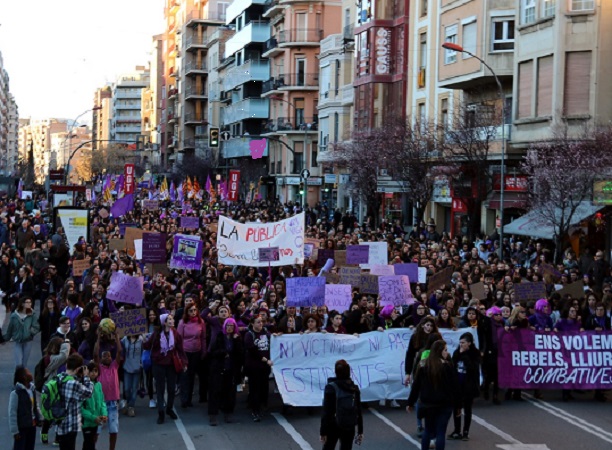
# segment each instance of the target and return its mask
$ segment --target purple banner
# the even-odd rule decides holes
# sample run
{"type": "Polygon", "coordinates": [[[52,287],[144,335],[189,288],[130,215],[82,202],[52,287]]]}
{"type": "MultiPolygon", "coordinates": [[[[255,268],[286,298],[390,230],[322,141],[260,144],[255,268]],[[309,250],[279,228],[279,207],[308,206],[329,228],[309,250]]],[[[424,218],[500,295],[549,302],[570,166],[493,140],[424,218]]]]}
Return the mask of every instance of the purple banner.
{"type": "Polygon", "coordinates": [[[418,264],[414,263],[402,263],[398,264],[393,264],[395,275],[407,275],[411,282],[416,283],[418,279],[418,264]]]}
{"type": "Polygon", "coordinates": [[[612,331],[572,333],[568,332],[538,332],[527,329],[519,329],[507,332],[502,328],[498,334],[498,353],[499,383],[500,387],[522,389],[612,389],[612,331]]]}
{"type": "Polygon", "coordinates": [[[349,245],[347,247],[346,260],[347,264],[367,264],[369,256],[369,246],[365,245],[349,245]]]}
{"type": "Polygon", "coordinates": [[[174,238],[173,254],[170,263],[170,268],[189,270],[199,270],[201,266],[202,260],[203,244],[201,240],[193,236],[183,235],[177,234],[174,238]]]}
{"type": "Polygon", "coordinates": [[[167,263],[166,250],[166,243],[167,235],[164,233],[143,233],[142,250],[142,262],[155,264],[158,263],[167,263]]]}
{"type": "Polygon", "coordinates": [[[180,225],[182,228],[189,229],[198,229],[200,225],[200,221],[199,217],[181,217],[180,220],[180,225]]]}
{"type": "Polygon", "coordinates": [[[324,277],[296,277],[296,278],[287,278],[287,305],[299,307],[323,306],[325,301],[325,283],[326,281],[324,277]]]}

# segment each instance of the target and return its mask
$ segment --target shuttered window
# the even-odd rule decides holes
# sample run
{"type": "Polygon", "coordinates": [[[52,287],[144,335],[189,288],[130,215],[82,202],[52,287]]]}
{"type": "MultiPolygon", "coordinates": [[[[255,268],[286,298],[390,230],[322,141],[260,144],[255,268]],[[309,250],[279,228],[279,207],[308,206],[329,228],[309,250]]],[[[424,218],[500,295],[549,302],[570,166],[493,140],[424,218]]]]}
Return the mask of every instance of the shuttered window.
{"type": "Polygon", "coordinates": [[[565,82],[564,97],[564,111],[565,115],[589,114],[590,94],[591,52],[585,51],[583,52],[566,52],[565,82]]]}
{"type": "MultiPolygon", "coordinates": [[[[462,38],[463,48],[471,53],[476,54],[477,50],[477,22],[475,21],[468,24],[463,25],[462,38]]],[[[466,59],[472,57],[467,54],[462,54],[462,59],[466,59]]]]}
{"type": "Polygon", "coordinates": [[[518,113],[517,119],[529,117],[532,115],[531,106],[533,95],[533,61],[528,61],[519,64],[519,84],[518,107],[517,109],[518,113]]]}
{"type": "Polygon", "coordinates": [[[553,69],[553,56],[546,56],[548,57],[539,58],[538,63],[537,102],[537,116],[548,116],[552,115],[552,91],[553,69]]]}

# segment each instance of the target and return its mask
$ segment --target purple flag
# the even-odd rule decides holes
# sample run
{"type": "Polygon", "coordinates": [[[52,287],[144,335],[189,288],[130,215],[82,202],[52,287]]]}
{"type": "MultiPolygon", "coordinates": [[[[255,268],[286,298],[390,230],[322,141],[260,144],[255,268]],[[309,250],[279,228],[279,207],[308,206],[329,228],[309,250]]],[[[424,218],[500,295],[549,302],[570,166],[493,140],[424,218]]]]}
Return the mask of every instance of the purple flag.
{"type": "Polygon", "coordinates": [[[115,217],[120,217],[124,215],[133,210],[134,206],[134,194],[127,194],[122,198],[115,201],[111,208],[111,214],[115,217]]]}
{"type": "Polygon", "coordinates": [[[18,185],[17,191],[18,195],[18,198],[21,199],[23,190],[23,183],[22,179],[20,179],[18,185]]]}
{"type": "Polygon", "coordinates": [[[123,195],[124,180],[124,176],[125,175],[121,174],[116,181],[115,190],[117,192],[117,196],[120,197],[123,195]]]}
{"type": "Polygon", "coordinates": [[[205,188],[206,192],[210,194],[212,185],[210,177],[210,175],[207,175],[207,179],[205,184],[205,188]]]}
{"type": "Polygon", "coordinates": [[[169,189],[169,193],[170,199],[172,202],[176,201],[176,190],[174,182],[172,181],[169,189]]]}
{"type": "Polygon", "coordinates": [[[177,191],[178,197],[177,195],[178,201],[182,202],[184,198],[182,184],[179,184],[178,189],[177,187],[177,191]]]}

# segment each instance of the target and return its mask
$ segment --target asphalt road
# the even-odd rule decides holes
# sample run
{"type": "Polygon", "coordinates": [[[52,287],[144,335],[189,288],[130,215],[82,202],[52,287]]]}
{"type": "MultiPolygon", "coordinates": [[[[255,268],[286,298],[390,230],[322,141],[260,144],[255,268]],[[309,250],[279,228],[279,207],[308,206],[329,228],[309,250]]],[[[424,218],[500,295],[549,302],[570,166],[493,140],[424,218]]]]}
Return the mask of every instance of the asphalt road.
{"type": "MultiPolygon", "coordinates": [[[[254,423],[246,406],[246,393],[239,393],[236,415],[236,423],[226,424],[221,421],[218,427],[209,427],[206,404],[187,409],[176,409],[180,419],[174,422],[167,417],[164,425],[156,425],[156,411],[148,408],[148,399],[138,400],[134,419],[121,415],[117,449],[163,449],[172,448],[177,450],[214,449],[275,449],[320,449],[319,433],[320,408],[295,408],[283,414],[279,395],[271,393],[269,410],[260,423],[254,423]]],[[[592,392],[574,394],[577,400],[567,403],[561,402],[561,391],[544,391],[544,401],[536,400],[525,392],[523,402],[509,401],[496,406],[479,398],[475,403],[474,418],[469,442],[447,441],[447,449],[506,449],[510,450],[551,449],[584,449],[595,450],[612,448],[612,395],[607,403],[594,402],[592,392]]],[[[399,450],[420,448],[414,415],[408,415],[403,408],[396,409],[371,403],[364,413],[365,436],[361,449],[399,450]]],[[[14,368],[12,343],[0,346],[0,422],[0,450],[11,450],[12,438],[8,432],[7,408],[14,368]]],[[[32,371],[41,354],[36,341],[29,364],[32,371]]],[[[98,450],[108,450],[108,432],[104,430],[98,443],[98,450]]],[[[0,322],[6,324],[4,311],[0,311],[0,322]]],[[[36,448],[53,448],[38,442],[36,448]]],[[[82,444],[80,436],[77,449],[82,444]]]]}

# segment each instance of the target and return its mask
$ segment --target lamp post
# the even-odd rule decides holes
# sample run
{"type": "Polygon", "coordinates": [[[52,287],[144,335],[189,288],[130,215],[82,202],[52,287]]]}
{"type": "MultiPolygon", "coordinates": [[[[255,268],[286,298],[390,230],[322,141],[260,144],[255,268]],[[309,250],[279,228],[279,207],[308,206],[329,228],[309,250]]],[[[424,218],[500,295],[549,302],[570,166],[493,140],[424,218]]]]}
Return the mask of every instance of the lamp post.
{"type": "Polygon", "coordinates": [[[76,152],[82,148],[86,145],[95,142],[112,142],[126,144],[132,144],[139,143],[136,141],[126,141],[107,139],[91,139],[86,141],[81,142],[71,153],[66,163],[64,175],[64,184],[67,184],[68,177],[69,173],[70,163],[76,152]]]}
{"type": "MultiPolygon", "coordinates": [[[[304,143],[302,155],[302,161],[303,163],[302,172],[306,169],[306,165],[307,161],[306,156],[307,149],[308,131],[312,126],[312,124],[306,124],[305,119],[303,124],[300,125],[304,127],[304,143]]],[[[287,104],[294,109],[294,115],[295,125],[297,128],[297,109],[295,105],[291,102],[279,96],[271,96],[270,99],[278,101],[283,102],[287,104]]],[[[308,189],[308,184],[307,177],[303,177],[304,185],[304,192],[302,196],[302,206],[305,211],[305,209],[307,204],[306,200],[308,189]]],[[[295,152],[293,151],[293,155],[295,160],[295,152]]]]}
{"type": "Polygon", "coordinates": [[[504,202],[505,180],[505,158],[506,148],[505,125],[505,101],[502,84],[494,70],[481,58],[471,52],[466,50],[460,45],[450,42],[445,42],[442,46],[444,49],[467,54],[477,59],[490,71],[494,78],[498,88],[498,93],[501,103],[501,129],[501,138],[502,144],[501,148],[500,181],[500,221],[499,234],[500,238],[499,257],[503,261],[503,236],[504,214],[504,202]]]}

